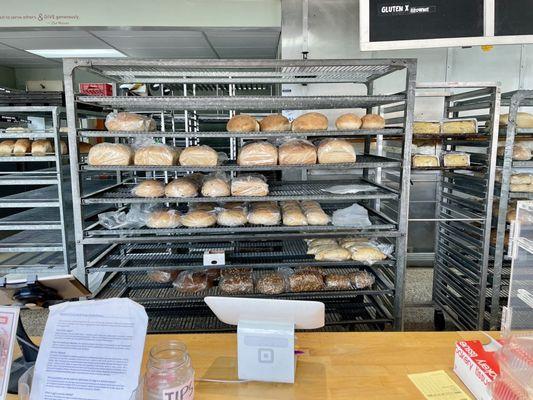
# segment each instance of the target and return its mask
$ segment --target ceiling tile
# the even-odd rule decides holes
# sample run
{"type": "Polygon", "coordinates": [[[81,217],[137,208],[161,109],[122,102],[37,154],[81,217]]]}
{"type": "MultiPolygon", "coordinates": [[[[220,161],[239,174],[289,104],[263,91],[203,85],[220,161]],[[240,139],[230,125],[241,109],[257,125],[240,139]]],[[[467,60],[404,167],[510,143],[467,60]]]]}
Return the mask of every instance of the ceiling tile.
{"type": "Polygon", "coordinates": [[[21,49],[79,49],[99,49],[108,48],[110,47],[100,40],[85,32],[84,36],[76,35],[71,35],[69,31],[64,31],[64,36],[60,37],[56,35],[52,36],[47,36],[48,32],[43,31],[40,36],[23,36],[25,35],[14,37],[0,37],[0,43],[21,49]]]}
{"type": "Polygon", "coordinates": [[[122,30],[120,31],[93,31],[92,33],[111,45],[119,49],[124,48],[130,49],[134,48],[138,49],[147,48],[172,48],[195,47],[206,47],[208,44],[202,32],[194,31],[128,31],[122,30]]]}
{"type": "Polygon", "coordinates": [[[254,47],[250,48],[241,48],[215,48],[217,52],[221,58],[276,58],[277,49],[273,49],[257,48],[254,47]]]}
{"type": "Polygon", "coordinates": [[[211,29],[206,31],[207,36],[212,45],[216,47],[264,48],[277,49],[280,36],[280,32],[276,30],[261,30],[253,29],[231,30],[213,30],[211,29]]]}
{"type": "Polygon", "coordinates": [[[213,52],[208,46],[204,48],[186,48],[170,49],[166,48],[162,49],[156,48],[134,49],[124,49],[122,50],[132,57],[149,58],[216,58],[216,56],[213,52]]]}

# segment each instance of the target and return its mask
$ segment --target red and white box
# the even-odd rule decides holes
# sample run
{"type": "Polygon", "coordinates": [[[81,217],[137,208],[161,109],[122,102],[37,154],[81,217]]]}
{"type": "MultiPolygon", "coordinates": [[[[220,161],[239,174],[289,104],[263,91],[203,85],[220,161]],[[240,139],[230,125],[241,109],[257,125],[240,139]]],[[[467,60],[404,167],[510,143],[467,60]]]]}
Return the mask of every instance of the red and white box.
{"type": "Polygon", "coordinates": [[[113,92],[112,84],[106,83],[79,83],[79,93],[81,94],[95,96],[112,96],[113,92]]]}
{"type": "Polygon", "coordinates": [[[490,385],[496,378],[499,374],[499,366],[495,356],[495,351],[487,350],[479,340],[473,340],[471,341],[461,341],[456,343],[454,366],[454,371],[457,375],[467,387],[477,400],[491,400],[490,385]]]}

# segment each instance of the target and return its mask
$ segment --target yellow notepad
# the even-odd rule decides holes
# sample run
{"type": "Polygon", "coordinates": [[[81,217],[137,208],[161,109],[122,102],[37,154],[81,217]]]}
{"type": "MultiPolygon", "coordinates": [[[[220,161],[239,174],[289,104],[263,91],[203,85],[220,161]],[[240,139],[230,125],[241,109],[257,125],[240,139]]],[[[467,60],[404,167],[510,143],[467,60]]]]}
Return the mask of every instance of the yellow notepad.
{"type": "Polygon", "coordinates": [[[451,400],[472,400],[448,375],[444,370],[440,370],[424,373],[412,374],[408,375],[409,378],[420,391],[426,399],[451,400]]]}

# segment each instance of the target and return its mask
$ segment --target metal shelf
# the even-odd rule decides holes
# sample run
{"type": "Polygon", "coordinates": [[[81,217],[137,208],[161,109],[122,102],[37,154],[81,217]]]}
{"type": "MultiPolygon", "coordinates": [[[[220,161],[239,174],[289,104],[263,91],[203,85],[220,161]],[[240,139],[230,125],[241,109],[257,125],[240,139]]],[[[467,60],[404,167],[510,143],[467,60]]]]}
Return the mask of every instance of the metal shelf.
{"type": "MultiPolygon", "coordinates": [[[[132,191],[136,184],[127,184],[117,187],[112,188],[94,195],[83,198],[82,204],[114,204],[119,203],[123,204],[140,203],[179,203],[186,202],[190,203],[203,202],[242,202],[275,201],[293,200],[340,201],[380,199],[398,199],[398,193],[389,188],[374,186],[375,190],[366,191],[354,194],[335,195],[324,191],[333,185],[330,180],[327,183],[314,181],[294,182],[285,181],[283,182],[274,182],[269,185],[269,196],[263,196],[192,197],[182,198],[172,198],[168,197],[156,198],[140,198],[135,196],[132,191]]],[[[360,181],[335,181],[335,185],[360,183],[369,185],[371,183],[360,181]]]]}
{"type": "Polygon", "coordinates": [[[0,129],[0,137],[8,139],[17,139],[26,138],[31,140],[36,139],[48,139],[48,138],[52,139],[57,135],[52,131],[38,131],[16,132],[9,132],[4,129],[0,129]]]}

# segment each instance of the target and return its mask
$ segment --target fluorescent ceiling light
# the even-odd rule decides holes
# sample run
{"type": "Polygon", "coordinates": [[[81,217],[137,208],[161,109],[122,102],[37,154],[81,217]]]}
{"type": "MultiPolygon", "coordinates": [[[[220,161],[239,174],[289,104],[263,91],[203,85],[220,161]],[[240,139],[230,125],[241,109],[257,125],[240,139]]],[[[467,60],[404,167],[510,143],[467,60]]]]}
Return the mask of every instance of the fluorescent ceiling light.
{"type": "Polygon", "coordinates": [[[36,49],[34,50],[26,50],[26,51],[39,56],[47,58],[58,58],[81,57],[95,57],[99,58],[108,57],[127,57],[126,55],[114,49],[36,49]]]}

